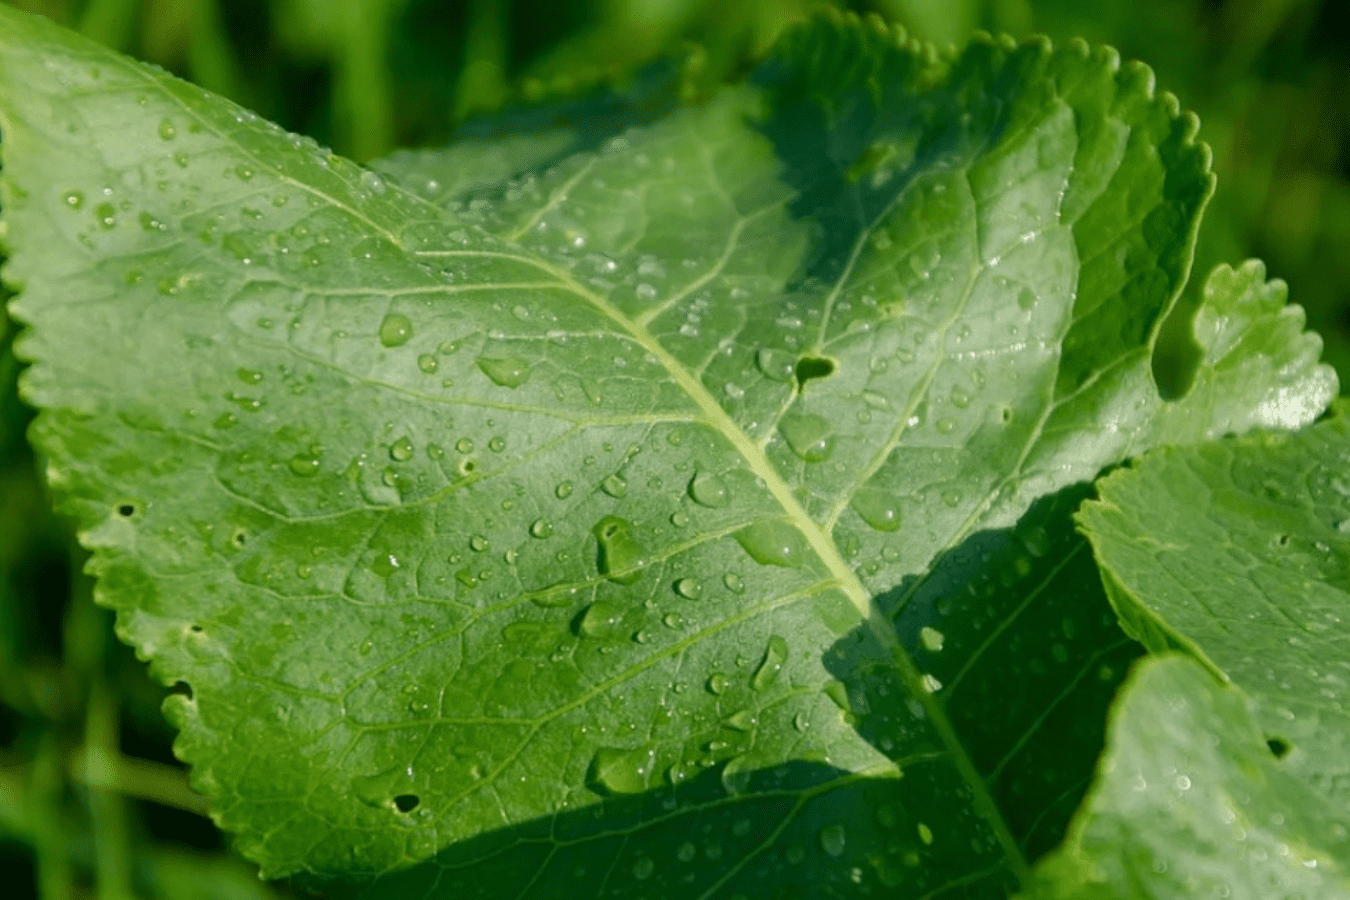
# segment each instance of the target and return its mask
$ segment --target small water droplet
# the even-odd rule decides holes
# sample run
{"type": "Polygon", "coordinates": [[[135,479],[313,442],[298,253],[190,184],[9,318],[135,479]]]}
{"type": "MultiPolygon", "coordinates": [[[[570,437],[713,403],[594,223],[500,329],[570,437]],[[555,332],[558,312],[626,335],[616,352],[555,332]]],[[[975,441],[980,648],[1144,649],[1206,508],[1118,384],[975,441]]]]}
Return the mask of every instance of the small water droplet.
{"type": "Polygon", "coordinates": [[[651,876],[655,869],[655,863],[650,857],[640,857],[634,864],[632,871],[634,878],[640,881],[645,880],[651,876]]]}
{"type": "Polygon", "coordinates": [[[382,195],[386,193],[386,185],[382,177],[374,172],[368,170],[362,172],[359,180],[362,187],[371,193],[377,195],[382,195]]]}
{"type": "Polygon", "coordinates": [[[846,838],[845,827],[841,824],[834,824],[822,828],[818,836],[820,847],[825,854],[833,858],[837,858],[843,854],[845,848],[846,838]]]}
{"type": "Polygon", "coordinates": [[[962,495],[958,492],[953,490],[943,491],[942,496],[943,503],[950,507],[956,507],[961,503],[962,495]]]}
{"type": "Polygon", "coordinates": [[[562,481],[555,488],[555,496],[559,499],[565,499],[570,496],[573,490],[573,484],[569,481],[562,481]]]}
{"type": "Polygon", "coordinates": [[[472,452],[475,446],[473,441],[468,438],[461,438],[456,442],[455,447],[456,451],[462,454],[466,454],[472,452]]]}
{"type": "Polygon", "coordinates": [[[746,552],[759,564],[793,568],[802,565],[805,549],[803,536],[797,529],[785,522],[773,520],[762,520],[734,532],[734,537],[746,552]]]}
{"type": "Polygon", "coordinates": [[[950,400],[953,406],[960,409],[966,408],[969,404],[970,400],[970,396],[965,390],[958,386],[954,386],[950,393],[950,400]]]}
{"type": "Polygon", "coordinates": [[[722,769],[721,780],[724,788],[728,794],[735,795],[743,793],[749,788],[751,777],[753,770],[747,756],[741,755],[729,760],[722,769]]]}
{"type": "Polygon", "coordinates": [[[936,421],[936,427],[939,432],[945,434],[951,433],[956,428],[956,420],[952,417],[942,417],[936,421]]]}
{"type": "Polygon", "coordinates": [[[942,650],[945,638],[943,633],[928,626],[923,626],[920,631],[920,640],[925,649],[931,652],[938,652],[942,650]]]}
{"type": "Polygon", "coordinates": [[[704,471],[698,471],[689,483],[688,492],[691,498],[701,505],[711,508],[718,508],[726,506],[729,501],[729,489],[723,480],[715,474],[704,471]]]}
{"type": "Polygon", "coordinates": [[[316,455],[311,453],[299,453],[291,458],[288,465],[293,474],[303,477],[309,477],[317,474],[320,468],[320,461],[316,455]]]}
{"type": "Polygon", "coordinates": [[[234,168],[234,174],[238,176],[241,180],[246,181],[251,180],[255,173],[252,169],[246,166],[241,165],[234,168]]]}
{"type": "Polygon", "coordinates": [[[800,732],[805,732],[809,727],[809,721],[805,713],[799,712],[794,716],[793,723],[794,729],[800,732]]]}
{"type": "Polygon", "coordinates": [[[500,436],[495,436],[489,440],[488,448],[491,452],[498,453],[502,452],[506,445],[505,439],[500,436]]]}
{"type": "Polygon", "coordinates": [[[66,192],[63,199],[67,206],[74,210],[78,210],[83,206],[84,200],[84,196],[82,192],[73,190],[66,192]]]}
{"type": "Polygon", "coordinates": [[[931,828],[924,823],[918,823],[917,830],[919,836],[922,842],[926,845],[931,845],[933,841],[933,834],[931,828]]]}
{"type": "Polygon", "coordinates": [[[496,385],[514,389],[527,382],[531,373],[531,367],[527,361],[517,358],[495,358],[481,357],[476,360],[477,367],[496,385]]]}
{"type": "Polygon", "coordinates": [[[389,453],[390,457],[396,461],[406,461],[412,458],[414,454],[414,447],[411,440],[405,436],[397,440],[390,446],[389,453]]]}
{"type": "Polygon", "coordinates": [[[394,348],[405,344],[413,337],[413,326],[411,321],[407,316],[400,313],[390,313],[385,315],[379,327],[378,335],[380,343],[387,348],[394,348]]]}
{"type": "Polygon", "coordinates": [[[697,579],[690,577],[685,577],[677,580],[673,585],[675,592],[681,596],[691,600],[698,600],[702,595],[702,585],[697,579]]]}
{"type": "Polygon", "coordinates": [[[166,117],[161,120],[158,127],[158,133],[160,138],[167,141],[173,139],[176,135],[176,129],[171,120],[166,117]]]}
{"type": "Polygon", "coordinates": [[[773,685],[788,657],[789,650],[786,641],[775,634],[769,638],[762,660],[751,678],[751,687],[758,692],[763,692],[773,685]]]}
{"type": "Polygon", "coordinates": [[[676,858],[681,862],[691,862],[697,854],[697,849],[694,844],[687,841],[679,846],[676,852],[676,858]]]}
{"type": "Polygon", "coordinates": [[[646,562],[644,550],[634,535],[632,525],[625,520],[614,516],[606,516],[593,527],[592,532],[598,544],[597,565],[598,572],[621,584],[634,584],[641,576],[641,568],[646,562]]]}
{"type": "Polygon", "coordinates": [[[709,677],[706,684],[709,692],[715,695],[720,695],[726,692],[730,685],[730,680],[723,673],[714,672],[709,677]]]}
{"type": "Polygon", "coordinates": [[[617,499],[621,499],[627,496],[628,489],[628,485],[625,479],[617,473],[614,473],[604,479],[601,483],[601,489],[608,495],[617,499]]]}
{"type": "Polygon", "coordinates": [[[470,548],[476,552],[482,552],[488,549],[489,543],[484,536],[475,534],[471,537],[469,543],[470,548]]]}
{"type": "Polygon", "coordinates": [[[544,519],[537,519],[529,526],[529,532],[533,537],[541,539],[547,538],[553,534],[553,527],[551,523],[544,519]]]}
{"type": "Polygon", "coordinates": [[[893,532],[899,529],[901,522],[899,503],[893,495],[879,488],[871,487],[863,487],[855,493],[849,504],[865,523],[874,529],[883,532],[893,532]]]}
{"type": "Polygon", "coordinates": [[[831,425],[824,417],[812,414],[790,414],[784,416],[779,423],[778,430],[794,454],[806,462],[819,462],[827,459],[833,450],[834,438],[831,425]]]}
{"type": "Polygon", "coordinates": [[[677,511],[670,516],[670,521],[672,525],[678,528],[683,528],[689,525],[690,520],[688,515],[682,511],[677,511]]]}
{"type": "Polygon", "coordinates": [[[758,723],[758,719],[756,714],[750,710],[742,709],[723,720],[723,724],[730,729],[743,732],[748,732],[754,730],[758,723]]]}
{"type": "Polygon", "coordinates": [[[420,354],[417,361],[419,369],[426,374],[432,374],[436,372],[438,368],[438,361],[435,356],[428,354],[420,354]]]}
{"type": "Polygon", "coordinates": [[[727,589],[736,594],[744,593],[745,587],[742,577],[734,573],[727,573],[723,578],[723,583],[727,589]]]}
{"type": "Polygon", "coordinates": [[[102,203],[95,209],[96,219],[99,225],[105,229],[112,229],[116,224],[116,211],[112,204],[108,203],[102,203]]]}
{"type": "Polygon", "coordinates": [[[632,749],[603,747],[596,751],[590,764],[587,775],[588,785],[603,795],[620,795],[641,793],[647,789],[655,760],[655,751],[649,748],[632,749]]]}

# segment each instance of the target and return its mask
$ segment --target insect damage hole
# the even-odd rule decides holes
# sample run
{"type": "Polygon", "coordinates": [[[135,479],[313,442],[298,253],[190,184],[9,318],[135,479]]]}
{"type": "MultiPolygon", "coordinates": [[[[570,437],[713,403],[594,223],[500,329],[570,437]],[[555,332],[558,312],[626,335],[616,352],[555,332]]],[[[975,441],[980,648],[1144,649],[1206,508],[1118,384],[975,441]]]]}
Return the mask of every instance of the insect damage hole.
{"type": "Polygon", "coordinates": [[[398,811],[405,814],[414,811],[420,804],[420,799],[417,795],[411,794],[401,794],[393,797],[393,802],[398,811]]]}
{"type": "Polygon", "coordinates": [[[798,392],[802,390],[807,381],[827,377],[836,371],[836,362],[828,357],[803,356],[797,360],[794,370],[794,375],[798,392]]]}
{"type": "Polygon", "coordinates": [[[124,518],[132,518],[137,512],[137,508],[135,504],[131,503],[123,503],[117,506],[117,513],[124,518]]]}
{"type": "Polygon", "coordinates": [[[1283,759],[1289,752],[1291,748],[1289,744],[1281,738],[1277,737],[1270,737],[1266,742],[1269,749],[1276,759],[1283,759]]]}

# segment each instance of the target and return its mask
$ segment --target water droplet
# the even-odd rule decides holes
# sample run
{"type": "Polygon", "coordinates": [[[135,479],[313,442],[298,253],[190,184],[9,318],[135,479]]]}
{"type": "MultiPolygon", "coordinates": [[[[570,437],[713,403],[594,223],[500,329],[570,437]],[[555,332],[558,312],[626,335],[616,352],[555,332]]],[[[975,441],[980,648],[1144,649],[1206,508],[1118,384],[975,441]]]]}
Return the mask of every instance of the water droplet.
{"type": "Polygon", "coordinates": [[[670,521],[672,525],[678,528],[682,528],[688,526],[690,520],[688,515],[682,511],[677,511],[670,516],[670,521]]]}
{"type": "Polygon", "coordinates": [[[1037,295],[1029,288],[1024,288],[1018,294],[1017,301],[1019,308],[1024,311],[1030,311],[1035,305],[1037,301],[1037,295]]]}
{"type": "Polygon", "coordinates": [[[158,127],[158,133],[160,138],[167,141],[173,139],[176,135],[176,129],[171,120],[166,117],[161,120],[158,127]]]}
{"type": "Polygon", "coordinates": [[[942,650],[945,638],[943,633],[928,626],[923,626],[920,631],[920,640],[925,649],[931,652],[938,652],[942,650]]]}
{"type": "Polygon", "coordinates": [[[755,360],[757,368],[768,378],[775,381],[791,383],[794,379],[794,370],[796,362],[796,355],[785,350],[770,348],[761,348],[757,351],[755,360]]]}
{"type": "Polygon", "coordinates": [[[627,496],[628,489],[628,485],[625,479],[617,473],[614,473],[604,479],[601,483],[601,489],[608,495],[617,499],[621,499],[627,496]]]}
{"type": "Polygon", "coordinates": [[[517,358],[495,358],[479,357],[476,362],[480,370],[496,385],[514,389],[528,381],[532,369],[527,361],[517,358]]]}
{"type": "Polygon", "coordinates": [[[505,439],[499,436],[495,436],[489,440],[488,448],[491,452],[498,453],[502,452],[506,445],[505,439]]]}
{"type": "Polygon", "coordinates": [[[823,417],[812,414],[791,414],[783,416],[777,428],[795,455],[807,462],[819,462],[828,458],[833,449],[834,437],[830,423],[823,417]]]}
{"type": "Polygon", "coordinates": [[[553,534],[553,527],[551,523],[544,519],[537,519],[530,525],[529,530],[531,536],[541,539],[547,538],[553,534]]]}
{"type": "Polygon", "coordinates": [[[929,673],[925,673],[920,677],[921,686],[925,692],[932,694],[941,689],[942,685],[939,679],[929,673]]]}
{"type": "Polygon", "coordinates": [[[744,592],[745,586],[742,578],[738,575],[734,573],[727,573],[723,578],[723,582],[727,589],[736,594],[740,594],[744,592]]]}
{"type": "Polygon", "coordinates": [[[721,695],[730,687],[730,680],[723,673],[714,672],[709,677],[706,684],[709,692],[715,695],[721,695]]]}
{"type": "Polygon", "coordinates": [[[970,395],[959,386],[954,386],[950,393],[950,400],[953,406],[960,409],[964,409],[969,405],[970,399],[970,395]]]}
{"type": "Polygon", "coordinates": [[[606,601],[596,601],[587,607],[578,625],[578,630],[583,637],[594,637],[610,633],[620,624],[620,612],[617,607],[606,601]]]}
{"type": "Polygon", "coordinates": [[[376,195],[382,195],[386,193],[386,186],[384,181],[379,175],[374,172],[368,170],[361,173],[360,180],[361,187],[376,195]]]}
{"type": "Polygon", "coordinates": [[[673,628],[678,628],[684,625],[684,621],[682,617],[679,613],[671,612],[662,617],[662,622],[666,627],[673,628]]]}
{"type": "Polygon", "coordinates": [[[691,498],[701,505],[711,508],[718,508],[726,506],[729,501],[729,491],[724,481],[716,475],[709,472],[699,471],[694,476],[689,483],[688,492],[691,498]]]}
{"type": "Polygon", "coordinates": [[[748,789],[753,771],[746,755],[740,755],[728,761],[722,769],[721,780],[724,788],[728,794],[735,795],[743,793],[748,789]]]}
{"type": "Polygon", "coordinates": [[[241,165],[234,168],[234,174],[238,176],[241,180],[246,181],[251,180],[255,173],[252,169],[246,166],[241,165]]]}
{"type": "Polygon", "coordinates": [[[959,492],[952,490],[942,492],[942,499],[945,504],[950,507],[957,507],[961,501],[962,497],[959,492]]]}
{"type": "Polygon", "coordinates": [[[598,543],[597,566],[598,572],[621,584],[629,585],[634,583],[641,577],[641,567],[646,564],[645,553],[633,533],[634,529],[626,520],[612,516],[606,516],[593,527],[592,532],[598,543]]]}
{"type": "Polygon", "coordinates": [[[917,832],[922,842],[926,845],[931,845],[933,840],[933,834],[929,826],[924,823],[918,823],[917,828],[917,832]]]}
{"type": "Polygon", "coordinates": [[[100,203],[95,211],[97,223],[104,229],[112,229],[116,224],[116,211],[112,204],[108,203],[100,203]]]}
{"type": "Polygon", "coordinates": [[[841,824],[834,824],[822,828],[818,836],[821,849],[830,857],[836,858],[842,855],[845,849],[846,837],[845,827],[841,824]]]}
{"type": "Polygon", "coordinates": [[[1037,526],[1029,529],[1021,535],[1022,541],[1031,555],[1037,558],[1044,557],[1049,551],[1051,547],[1050,537],[1044,528],[1037,526]]]}
{"type": "Polygon", "coordinates": [[[474,535],[470,538],[469,545],[474,552],[482,552],[488,549],[489,543],[487,539],[481,535],[474,535]]]}
{"type": "Polygon", "coordinates": [[[677,580],[673,586],[676,593],[683,597],[693,600],[699,599],[702,595],[702,585],[698,580],[690,577],[685,577],[677,580]]]}
{"type": "Polygon", "coordinates": [[[758,724],[758,719],[755,713],[747,709],[744,709],[737,712],[723,720],[723,724],[732,729],[737,731],[746,732],[752,731],[758,724]]]}
{"type": "Polygon", "coordinates": [[[78,210],[83,206],[84,200],[84,195],[79,191],[67,191],[63,198],[64,202],[73,210],[78,210]]]}
{"type": "Polygon", "coordinates": [[[951,433],[956,428],[956,420],[951,417],[942,417],[936,421],[936,428],[940,433],[947,434],[951,433]]]}
{"type": "Polygon", "coordinates": [[[788,645],[784,639],[776,635],[769,638],[764,655],[751,680],[751,687],[758,692],[763,692],[773,685],[788,657],[788,645]]]}
{"type": "Polygon", "coordinates": [[[414,447],[410,439],[406,437],[402,437],[397,440],[390,446],[389,453],[390,457],[396,461],[406,461],[412,458],[414,454],[414,447]]]}
{"type": "Polygon", "coordinates": [[[379,328],[378,335],[380,343],[387,348],[394,348],[405,344],[413,337],[413,326],[411,321],[407,316],[400,313],[389,313],[383,318],[379,328]]]}
{"type": "Polygon", "coordinates": [[[681,862],[691,862],[697,854],[697,849],[693,843],[685,842],[677,849],[676,858],[681,862]]]}
{"type": "Polygon", "coordinates": [[[631,749],[602,747],[595,754],[590,764],[587,775],[588,786],[604,795],[619,795],[640,793],[647,789],[655,760],[655,751],[648,748],[631,749]]]}
{"type": "Polygon", "coordinates": [[[853,497],[850,504],[867,525],[881,532],[894,532],[900,527],[901,519],[899,504],[895,497],[880,488],[862,487],[853,497]]]}
{"type": "Polygon", "coordinates": [[[640,857],[634,864],[632,871],[634,878],[639,881],[645,880],[651,876],[655,869],[655,863],[650,857],[640,857]]]}
{"type": "Polygon", "coordinates": [[[555,496],[559,499],[565,499],[573,492],[573,484],[569,481],[562,481],[555,488],[555,496]]]}
{"type": "Polygon", "coordinates": [[[297,476],[306,477],[312,476],[318,473],[320,466],[320,461],[316,454],[310,453],[299,453],[291,458],[288,465],[291,471],[297,476]]]}
{"type": "Polygon", "coordinates": [[[419,369],[426,374],[432,374],[436,372],[438,368],[438,361],[435,356],[428,354],[420,354],[417,361],[419,369]]]}
{"type": "Polygon", "coordinates": [[[805,549],[803,537],[798,530],[785,522],[773,520],[762,520],[734,532],[734,537],[746,552],[759,564],[793,568],[802,565],[805,549]]]}
{"type": "Polygon", "coordinates": [[[799,712],[794,716],[793,723],[794,729],[800,732],[805,732],[809,727],[809,721],[805,713],[799,712]]]}

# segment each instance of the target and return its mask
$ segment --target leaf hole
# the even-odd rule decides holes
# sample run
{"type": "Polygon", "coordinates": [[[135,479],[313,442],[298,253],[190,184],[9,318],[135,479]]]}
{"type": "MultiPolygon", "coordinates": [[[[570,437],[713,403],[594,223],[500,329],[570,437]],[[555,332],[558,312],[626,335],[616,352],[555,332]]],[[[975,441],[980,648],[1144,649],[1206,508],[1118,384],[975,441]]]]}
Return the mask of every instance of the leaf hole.
{"type": "Polygon", "coordinates": [[[198,634],[203,633],[204,629],[200,624],[193,624],[188,627],[190,632],[198,634]]]}
{"type": "Polygon", "coordinates": [[[1004,406],[1000,412],[1000,416],[1003,423],[1006,424],[1011,422],[1013,418],[1013,412],[1010,407],[1004,406]]]}
{"type": "Polygon", "coordinates": [[[1289,752],[1291,748],[1289,744],[1284,740],[1278,737],[1268,738],[1266,742],[1272,754],[1278,759],[1283,759],[1289,752]]]}
{"type": "Polygon", "coordinates": [[[420,804],[420,799],[417,795],[411,794],[401,794],[393,797],[393,803],[400,813],[409,813],[416,809],[420,804]]]}
{"type": "Polygon", "coordinates": [[[190,700],[194,700],[194,691],[186,681],[180,680],[174,683],[166,692],[170,695],[181,695],[190,700]]]}
{"type": "Polygon", "coordinates": [[[247,533],[242,529],[237,529],[232,535],[230,539],[231,543],[236,547],[241,548],[247,543],[247,533]]]}
{"type": "Polygon", "coordinates": [[[835,372],[836,366],[835,361],[826,357],[803,356],[797,360],[794,373],[799,392],[807,381],[827,377],[835,372]]]}
{"type": "Polygon", "coordinates": [[[129,518],[135,515],[137,511],[137,507],[131,503],[123,503],[116,508],[119,515],[125,518],[129,518]]]}
{"type": "Polygon", "coordinates": [[[469,475],[475,472],[477,468],[476,463],[473,459],[466,459],[460,463],[459,469],[462,474],[469,475]]]}
{"type": "Polygon", "coordinates": [[[1288,546],[1290,541],[1290,536],[1287,534],[1282,534],[1277,537],[1276,542],[1279,546],[1284,547],[1288,546]]]}

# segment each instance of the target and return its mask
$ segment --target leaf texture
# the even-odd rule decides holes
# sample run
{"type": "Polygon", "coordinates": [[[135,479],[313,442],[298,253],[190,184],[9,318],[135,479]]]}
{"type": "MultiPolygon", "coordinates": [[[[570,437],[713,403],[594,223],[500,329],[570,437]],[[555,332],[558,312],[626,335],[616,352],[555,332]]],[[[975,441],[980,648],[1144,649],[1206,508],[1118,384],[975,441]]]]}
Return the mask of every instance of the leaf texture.
{"type": "Polygon", "coordinates": [[[365,171],[216,97],[0,7],[0,118],[6,239],[29,401],[41,410],[34,433],[64,507],[78,518],[102,601],[163,682],[189,685],[165,704],[215,818],[271,876],[304,871],[333,890],[376,896],[840,896],[903,888],[916,896],[999,897],[1024,876],[1044,816],[1066,822],[1101,728],[1081,728],[1067,775],[1036,762],[1076,700],[1100,710],[1133,651],[1111,623],[1082,543],[1065,527],[1080,484],[1135,452],[1258,424],[1292,427],[1311,421],[1335,391],[1314,343],[1252,267],[1213,276],[1195,335],[1202,350],[1192,393],[1164,404],[1149,375],[1154,336],[1187,276],[1195,229],[1212,181],[1194,119],[1108,50],[978,40],[959,56],[937,55],[882,27],[829,17],[792,31],[748,82],[568,155],[491,183],[488,177],[433,185],[442,157],[421,153],[365,171]],[[1030,686],[1019,704],[989,691],[1020,677],[1030,686]]]}

